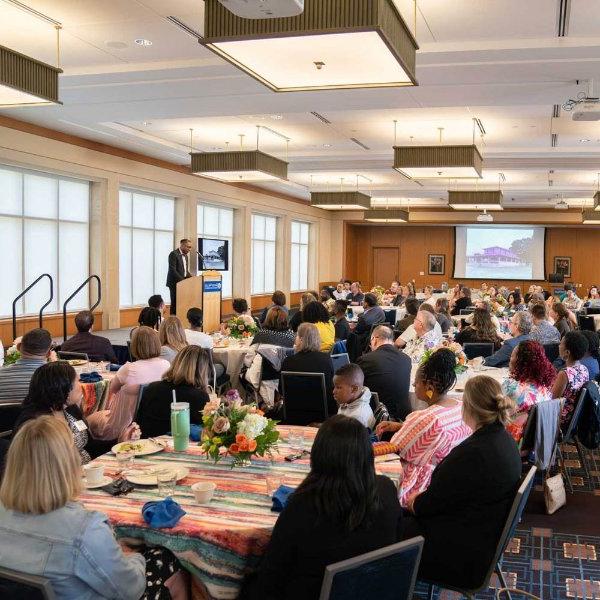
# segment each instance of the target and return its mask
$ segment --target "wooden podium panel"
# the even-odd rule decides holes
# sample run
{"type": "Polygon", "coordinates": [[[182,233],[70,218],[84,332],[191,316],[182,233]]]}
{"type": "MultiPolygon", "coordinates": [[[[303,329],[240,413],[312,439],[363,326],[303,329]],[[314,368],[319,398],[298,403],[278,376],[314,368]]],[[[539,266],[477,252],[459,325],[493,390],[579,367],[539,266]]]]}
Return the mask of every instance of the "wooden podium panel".
{"type": "Polygon", "coordinates": [[[216,272],[206,272],[197,276],[182,280],[177,285],[177,309],[176,314],[185,328],[190,327],[186,317],[188,309],[196,307],[203,309],[203,330],[208,333],[219,331],[221,320],[221,275],[216,272]]]}

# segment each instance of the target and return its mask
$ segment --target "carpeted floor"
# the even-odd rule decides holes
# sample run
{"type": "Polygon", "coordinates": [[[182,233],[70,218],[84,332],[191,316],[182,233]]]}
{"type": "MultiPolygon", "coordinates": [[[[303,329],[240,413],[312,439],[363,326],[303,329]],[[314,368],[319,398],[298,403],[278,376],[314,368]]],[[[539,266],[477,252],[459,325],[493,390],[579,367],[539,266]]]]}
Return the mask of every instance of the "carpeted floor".
{"type": "MultiPolygon", "coordinates": [[[[597,463],[590,463],[591,472],[588,479],[578,459],[575,447],[567,446],[565,458],[573,483],[574,494],[567,493],[567,505],[553,515],[546,515],[541,487],[537,486],[530,497],[523,519],[505,553],[502,566],[508,585],[536,595],[543,600],[583,599],[600,600],[600,471],[595,470],[600,462],[600,454],[597,450],[593,457],[597,463]]],[[[437,590],[434,597],[438,600],[453,600],[461,598],[460,594],[444,590],[437,590]]],[[[495,598],[495,577],[489,590],[476,596],[478,600],[495,598]]],[[[425,586],[418,586],[414,597],[421,599],[428,597],[425,586]]],[[[513,599],[517,600],[524,597],[513,594],[513,599]]]]}

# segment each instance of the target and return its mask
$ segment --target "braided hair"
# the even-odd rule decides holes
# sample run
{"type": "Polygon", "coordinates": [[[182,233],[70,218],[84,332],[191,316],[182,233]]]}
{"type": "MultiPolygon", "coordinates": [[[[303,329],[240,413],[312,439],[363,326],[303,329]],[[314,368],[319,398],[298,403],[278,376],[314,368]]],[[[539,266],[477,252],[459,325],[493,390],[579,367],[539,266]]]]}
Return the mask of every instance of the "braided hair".
{"type": "Polygon", "coordinates": [[[448,392],[456,383],[457,378],[455,370],[456,366],[456,356],[450,349],[442,348],[434,352],[425,363],[420,366],[416,376],[423,382],[430,384],[434,388],[438,395],[442,395],[448,392]]]}

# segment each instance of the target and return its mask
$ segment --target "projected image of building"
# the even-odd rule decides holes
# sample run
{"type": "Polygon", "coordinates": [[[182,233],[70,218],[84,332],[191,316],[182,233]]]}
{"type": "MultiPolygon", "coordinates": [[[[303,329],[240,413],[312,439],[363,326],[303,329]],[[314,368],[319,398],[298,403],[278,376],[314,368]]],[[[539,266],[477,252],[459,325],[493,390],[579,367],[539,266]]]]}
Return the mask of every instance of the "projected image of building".
{"type": "Polygon", "coordinates": [[[473,264],[484,266],[512,266],[510,267],[523,265],[521,258],[510,250],[497,246],[491,246],[493,247],[484,248],[482,253],[480,252],[467,256],[467,262],[473,264]]]}

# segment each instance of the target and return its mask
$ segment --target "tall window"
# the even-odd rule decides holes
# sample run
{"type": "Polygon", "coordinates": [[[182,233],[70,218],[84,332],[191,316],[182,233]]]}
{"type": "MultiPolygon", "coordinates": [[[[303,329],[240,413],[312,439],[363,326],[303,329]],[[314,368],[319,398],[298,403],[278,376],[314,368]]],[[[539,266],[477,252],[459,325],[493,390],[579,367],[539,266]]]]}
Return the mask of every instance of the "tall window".
{"type": "MultiPolygon", "coordinates": [[[[47,306],[46,311],[58,311],[66,299],[89,275],[89,219],[90,187],[89,182],[0,166],[0,253],[2,264],[0,284],[0,316],[12,315],[12,300],[41,274],[48,273],[53,277],[55,285],[53,302],[47,306]]],[[[48,299],[48,284],[44,280],[31,290],[16,306],[18,315],[36,313],[48,299]]],[[[69,304],[69,309],[80,309],[89,307],[89,293],[85,288],[69,304]]]]}
{"type": "Polygon", "coordinates": [[[274,217],[259,215],[252,215],[252,276],[251,294],[258,294],[269,293],[275,291],[276,241],[276,218],[274,217]]]}
{"type": "Polygon", "coordinates": [[[229,244],[229,261],[228,270],[221,272],[222,278],[222,297],[227,298],[232,297],[232,270],[233,248],[233,228],[234,210],[229,208],[224,208],[203,204],[199,204],[197,210],[197,229],[198,237],[202,237],[228,240],[229,244]]]}
{"type": "Polygon", "coordinates": [[[132,306],[145,304],[152,294],[161,294],[167,303],[170,297],[166,282],[168,267],[168,255],[174,248],[174,216],[175,200],[171,198],[122,189],[119,193],[119,270],[120,306],[132,306]]]}
{"type": "Polygon", "coordinates": [[[306,223],[292,221],[291,226],[291,291],[299,291],[308,289],[308,245],[310,224],[306,223]]]}

